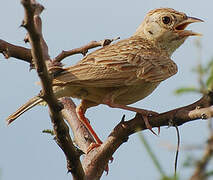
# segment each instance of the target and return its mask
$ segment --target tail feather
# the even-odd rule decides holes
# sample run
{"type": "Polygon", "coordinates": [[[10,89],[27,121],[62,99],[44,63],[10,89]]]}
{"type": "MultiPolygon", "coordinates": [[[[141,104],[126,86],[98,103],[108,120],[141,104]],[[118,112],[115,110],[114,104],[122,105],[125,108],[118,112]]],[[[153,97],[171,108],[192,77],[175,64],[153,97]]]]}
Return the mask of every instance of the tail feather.
{"type": "Polygon", "coordinates": [[[43,101],[43,99],[38,96],[36,96],[32,98],[27,102],[19,108],[12,114],[6,119],[6,120],[9,126],[10,122],[11,123],[21,115],[25,112],[29,110],[30,109],[43,101]]]}

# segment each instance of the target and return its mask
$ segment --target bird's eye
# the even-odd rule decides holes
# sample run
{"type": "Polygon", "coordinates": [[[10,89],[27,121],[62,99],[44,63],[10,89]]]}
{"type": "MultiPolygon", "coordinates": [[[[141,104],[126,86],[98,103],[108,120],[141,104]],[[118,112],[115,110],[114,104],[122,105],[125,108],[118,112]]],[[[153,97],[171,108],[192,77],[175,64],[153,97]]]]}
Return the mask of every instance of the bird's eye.
{"type": "Polygon", "coordinates": [[[171,22],[171,18],[167,16],[164,16],[162,19],[163,23],[165,24],[169,24],[171,22]]]}

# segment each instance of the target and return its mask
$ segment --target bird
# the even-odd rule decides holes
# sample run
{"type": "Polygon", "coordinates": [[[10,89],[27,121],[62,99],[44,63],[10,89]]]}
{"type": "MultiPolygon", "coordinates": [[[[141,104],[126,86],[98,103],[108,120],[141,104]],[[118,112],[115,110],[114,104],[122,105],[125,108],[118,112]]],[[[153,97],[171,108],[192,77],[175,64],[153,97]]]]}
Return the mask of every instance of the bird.
{"type": "MultiPolygon", "coordinates": [[[[77,106],[76,111],[79,118],[89,131],[96,141],[89,149],[100,146],[102,142],[94,131],[85,115],[87,109],[102,104],[108,105],[113,108],[120,108],[126,110],[133,111],[141,114],[147,128],[153,132],[148,120],[148,116],[154,116],[158,114],[153,111],[127,106],[143,99],[152,93],[158,86],[161,82],[176,74],[178,70],[176,63],[171,58],[174,51],[183,44],[186,39],[191,36],[200,36],[201,34],[185,29],[189,24],[197,22],[204,22],[201,19],[188,16],[185,13],[177,11],[171,8],[158,8],[148,12],[144,19],[133,35],[126,39],[102,47],[85,56],[78,62],[74,65],[67,67],[63,67],[60,73],[56,74],[53,79],[52,84],[53,92],[57,98],[65,97],[69,97],[81,99],[81,103],[77,106]]],[[[45,101],[38,95],[31,99],[7,118],[9,124],[26,111],[38,104],[45,101]]]]}

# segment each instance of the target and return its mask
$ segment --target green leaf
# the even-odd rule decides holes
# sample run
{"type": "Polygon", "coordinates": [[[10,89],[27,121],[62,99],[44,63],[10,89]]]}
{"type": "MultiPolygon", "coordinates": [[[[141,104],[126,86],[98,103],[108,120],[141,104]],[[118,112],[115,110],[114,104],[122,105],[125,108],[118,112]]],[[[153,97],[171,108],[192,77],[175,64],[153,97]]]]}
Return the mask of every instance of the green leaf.
{"type": "Polygon", "coordinates": [[[208,72],[209,70],[213,68],[213,57],[207,64],[204,70],[204,71],[208,72]]]}
{"type": "Polygon", "coordinates": [[[211,59],[210,64],[210,66],[209,66],[211,70],[210,75],[207,80],[206,83],[207,86],[209,90],[213,90],[213,62],[211,59]]]}
{"type": "Polygon", "coordinates": [[[155,152],[153,152],[151,147],[145,137],[142,133],[139,133],[139,137],[141,141],[141,142],[144,146],[151,159],[153,162],[153,163],[161,175],[161,179],[165,179],[167,177],[161,165],[159,160],[157,158],[156,154],[153,153],[155,152]]]}
{"type": "Polygon", "coordinates": [[[195,157],[194,157],[191,155],[187,155],[187,156],[183,163],[183,167],[192,167],[196,164],[196,160],[195,157]]]}
{"type": "Polygon", "coordinates": [[[206,84],[209,90],[213,90],[213,74],[212,72],[207,80],[206,84]]]}
{"type": "Polygon", "coordinates": [[[207,72],[206,68],[205,68],[200,64],[198,65],[194,68],[192,68],[192,72],[193,72],[203,75],[207,72]]]}
{"type": "Polygon", "coordinates": [[[204,174],[208,177],[213,176],[213,171],[209,171],[204,174]]]}
{"type": "Polygon", "coordinates": [[[194,87],[182,87],[177,89],[173,92],[177,95],[180,95],[184,93],[192,93],[190,92],[200,93],[199,89],[198,89],[194,87]]]}
{"type": "Polygon", "coordinates": [[[180,178],[172,176],[170,177],[163,177],[159,180],[178,180],[180,178]]]}
{"type": "Polygon", "coordinates": [[[46,133],[51,135],[55,135],[54,131],[50,129],[45,129],[41,132],[44,133],[46,133]]]}

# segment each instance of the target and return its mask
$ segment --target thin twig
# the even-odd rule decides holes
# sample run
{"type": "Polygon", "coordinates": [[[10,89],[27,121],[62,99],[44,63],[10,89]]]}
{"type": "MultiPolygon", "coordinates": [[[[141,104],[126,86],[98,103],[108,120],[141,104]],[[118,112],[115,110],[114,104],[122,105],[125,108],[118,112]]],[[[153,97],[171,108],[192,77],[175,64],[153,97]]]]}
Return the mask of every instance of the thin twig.
{"type": "Polygon", "coordinates": [[[69,56],[77,54],[81,54],[85,56],[87,54],[88,50],[94,48],[102,46],[104,46],[108,45],[113,41],[120,39],[120,37],[116,37],[118,38],[111,39],[107,39],[99,41],[92,41],[86,45],[82,46],[83,47],[73,49],[68,51],[63,51],[56,57],[55,57],[53,61],[55,62],[59,62],[63,60],[65,58],[69,56]]]}

